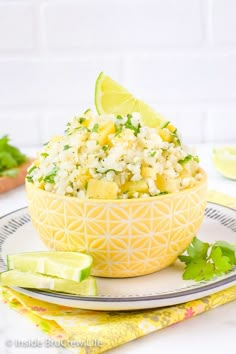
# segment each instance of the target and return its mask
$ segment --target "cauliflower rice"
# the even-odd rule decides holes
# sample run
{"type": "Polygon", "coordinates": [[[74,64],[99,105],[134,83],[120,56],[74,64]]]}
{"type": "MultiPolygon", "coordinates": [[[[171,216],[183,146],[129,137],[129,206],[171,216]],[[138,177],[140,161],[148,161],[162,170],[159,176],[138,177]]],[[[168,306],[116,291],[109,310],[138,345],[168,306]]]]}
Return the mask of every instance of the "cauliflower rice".
{"type": "Polygon", "coordinates": [[[144,126],[138,113],[125,116],[99,116],[88,110],[83,115],[74,117],[68,124],[64,136],[54,136],[44,147],[43,151],[39,153],[37,159],[28,170],[27,180],[37,187],[56,194],[81,198],[109,199],[126,198],[136,198],[151,197],[179,191],[194,186],[202,177],[200,171],[197,156],[190,155],[190,150],[182,145],[177,133],[177,129],[169,123],[158,129],[144,126]]]}

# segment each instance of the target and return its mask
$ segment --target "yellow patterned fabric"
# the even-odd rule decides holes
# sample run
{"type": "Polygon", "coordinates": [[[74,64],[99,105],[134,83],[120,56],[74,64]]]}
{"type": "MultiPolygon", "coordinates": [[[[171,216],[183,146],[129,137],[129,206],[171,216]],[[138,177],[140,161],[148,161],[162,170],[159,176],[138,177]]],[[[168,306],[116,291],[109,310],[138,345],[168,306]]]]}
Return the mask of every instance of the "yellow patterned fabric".
{"type": "MultiPolygon", "coordinates": [[[[181,321],[185,320],[236,299],[236,286],[206,297],[180,305],[156,309],[125,312],[108,312],[90,311],[61,306],[34,299],[3,286],[1,290],[3,301],[15,310],[31,319],[38,327],[56,342],[68,348],[74,353],[81,354],[89,353],[94,354],[101,353],[115,347],[147,334],[161,329],[181,321]]],[[[208,200],[236,208],[236,199],[211,191],[208,200]]]]}

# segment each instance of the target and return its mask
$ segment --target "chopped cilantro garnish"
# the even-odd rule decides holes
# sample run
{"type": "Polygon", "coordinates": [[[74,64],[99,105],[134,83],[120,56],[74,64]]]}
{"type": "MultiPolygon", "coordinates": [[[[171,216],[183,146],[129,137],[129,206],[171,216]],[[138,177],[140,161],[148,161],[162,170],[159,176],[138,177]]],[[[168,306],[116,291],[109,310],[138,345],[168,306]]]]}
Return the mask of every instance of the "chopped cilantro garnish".
{"type": "Polygon", "coordinates": [[[44,181],[47,183],[54,184],[55,182],[55,177],[59,169],[56,165],[44,178],[44,181]]]}
{"type": "Polygon", "coordinates": [[[82,117],[79,119],[79,123],[81,124],[86,121],[86,118],[82,117]]]}
{"type": "Polygon", "coordinates": [[[181,145],[181,142],[177,133],[177,128],[174,132],[170,132],[170,134],[174,137],[174,141],[177,145],[181,145]]]}
{"type": "Polygon", "coordinates": [[[125,124],[125,127],[134,131],[134,135],[137,136],[137,135],[140,131],[141,126],[140,123],[139,123],[137,127],[134,126],[131,121],[132,116],[131,114],[127,114],[127,120],[125,124]]]}
{"type": "Polygon", "coordinates": [[[179,160],[178,163],[180,163],[182,165],[192,160],[197,161],[195,162],[199,163],[199,159],[198,156],[194,156],[189,154],[189,155],[186,156],[183,160],[179,160]]]}
{"type": "Polygon", "coordinates": [[[38,179],[39,184],[43,179],[43,176],[40,176],[38,179]]]}
{"type": "Polygon", "coordinates": [[[34,165],[28,170],[28,174],[31,174],[37,167],[34,165]]]}
{"type": "Polygon", "coordinates": [[[100,170],[96,168],[96,173],[103,174],[105,174],[112,171],[115,173],[116,173],[118,172],[114,169],[108,169],[104,171],[100,171],[100,170]]]}
{"type": "Polygon", "coordinates": [[[88,128],[84,126],[80,127],[81,129],[82,130],[87,130],[85,131],[90,132],[92,131],[88,128]]]}
{"type": "Polygon", "coordinates": [[[96,132],[97,133],[99,128],[99,124],[98,123],[94,124],[94,125],[92,129],[92,132],[96,132]]]}
{"type": "Polygon", "coordinates": [[[33,178],[31,176],[27,175],[26,178],[28,182],[33,183],[33,178]]]}
{"type": "Polygon", "coordinates": [[[168,121],[162,125],[161,128],[162,129],[166,128],[170,123],[170,121],[168,121]]]}
{"type": "Polygon", "coordinates": [[[190,161],[191,159],[192,161],[193,156],[192,155],[188,155],[182,160],[177,161],[181,164],[184,164],[190,161]]]}
{"type": "Polygon", "coordinates": [[[120,119],[124,118],[120,115],[117,115],[116,118],[120,120],[120,119]]]}
{"type": "Polygon", "coordinates": [[[118,172],[114,169],[109,169],[105,171],[104,174],[105,174],[112,171],[115,173],[116,173],[118,172]]]}
{"type": "Polygon", "coordinates": [[[103,145],[102,148],[105,153],[108,149],[110,147],[107,145],[103,145]]]}
{"type": "Polygon", "coordinates": [[[67,144],[66,146],[65,144],[63,150],[67,150],[71,148],[71,146],[67,144]]]}
{"type": "MultiPolygon", "coordinates": [[[[77,127],[73,130],[80,131],[84,131],[82,130],[89,132],[90,132],[90,128],[89,130],[86,126],[80,126],[78,127],[77,127]]],[[[72,133],[68,134],[66,135],[71,135],[72,133]]]]}
{"type": "Polygon", "coordinates": [[[119,134],[120,136],[121,131],[122,133],[123,127],[121,124],[120,126],[116,127],[116,131],[115,136],[116,138],[119,134]]]}
{"type": "Polygon", "coordinates": [[[156,155],[156,151],[152,151],[154,152],[150,152],[150,156],[153,157],[156,155]]]}
{"type": "Polygon", "coordinates": [[[88,181],[86,182],[85,183],[84,187],[87,192],[88,185],[88,181]]]}
{"type": "Polygon", "coordinates": [[[163,191],[154,195],[152,196],[159,196],[168,194],[168,192],[167,191],[163,191]]]}
{"type": "Polygon", "coordinates": [[[40,154],[42,155],[40,156],[42,156],[46,158],[48,155],[49,157],[49,154],[45,152],[40,154]]]}

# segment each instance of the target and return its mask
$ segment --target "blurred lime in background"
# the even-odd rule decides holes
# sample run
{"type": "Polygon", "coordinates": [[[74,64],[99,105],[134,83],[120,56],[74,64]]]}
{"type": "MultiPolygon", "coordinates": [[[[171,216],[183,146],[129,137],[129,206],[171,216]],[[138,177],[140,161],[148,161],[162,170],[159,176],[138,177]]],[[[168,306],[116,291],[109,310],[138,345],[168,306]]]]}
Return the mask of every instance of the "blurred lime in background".
{"type": "Polygon", "coordinates": [[[214,165],[218,172],[219,172],[225,177],[236,180],[236,146],[223,146],[225,147],[214,148],[213,151],[213,161],[214,165]]]}

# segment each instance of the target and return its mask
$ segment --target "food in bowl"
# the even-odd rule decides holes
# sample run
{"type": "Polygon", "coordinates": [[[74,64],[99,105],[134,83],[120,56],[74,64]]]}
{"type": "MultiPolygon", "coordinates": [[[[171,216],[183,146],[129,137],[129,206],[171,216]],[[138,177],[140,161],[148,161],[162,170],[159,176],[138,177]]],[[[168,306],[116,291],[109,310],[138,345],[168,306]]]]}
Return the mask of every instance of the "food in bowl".
{"type": "Polygon", "coordinates": [[[81,251],[91,255],[93,259],[92,275],[110,277],[128,277],[144,275],[163,269],[173,263],[192,241],[203,219],[206,200],[207,176],[200,167],[198,157],[182,144],[176,128],[142,102],[136,100],[132,95],[132,108],[141,107],[137,113],[127,105],[119,103],[114,108],[114,102],[123,97],[127,103],[128,92],[109,78],[100,75],[96,87],[96,107],[99,107],[99,115],[89,110],[73,119],[67,124],[65,135],[53,137],[46,145],[28,171],[26,187],[29,210],[33,224],[41,239],[49,249],[59,251],[81,251]],[[116,99],[112,99],[112,94],[106,90],[113,92],[112,85],[115,85],[116,99]],[[108,85],[103,83],[108,79],[108,85]],[[102,96],[98,90],[103,90],[102,96]]]}
{"type": "Polygon", "coordinates": [[[191,155],[188,148],[182,145],[175,128],[170,122],[159,128],[148,127],[143,124],[139,113],[128,114],[128,116],[98,115],[89,110],[84,114],[75,117],[68,123],[64,136],[53,137],[44,148],[29,170],[27,180],[32,183],[38,188],[61,195],[80,198],[103,199],[112,199],[145,198],[176,192],[193,186],[203,177],[199,168],[198,157],[191,155]]]}

